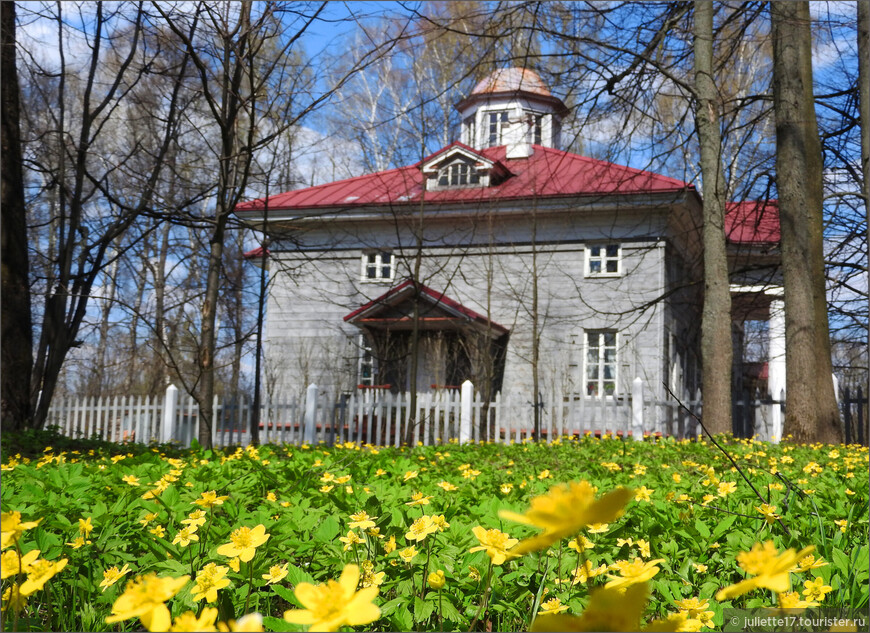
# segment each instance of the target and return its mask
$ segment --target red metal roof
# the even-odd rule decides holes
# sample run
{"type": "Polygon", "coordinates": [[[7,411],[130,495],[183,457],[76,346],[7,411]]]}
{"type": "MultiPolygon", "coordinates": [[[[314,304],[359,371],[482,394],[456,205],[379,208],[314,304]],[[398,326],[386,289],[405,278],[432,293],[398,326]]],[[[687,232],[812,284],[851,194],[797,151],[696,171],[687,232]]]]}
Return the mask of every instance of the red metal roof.
{"type": "MultiPolygon", "coordinates": [[[[669,192],[691,189],[695,186],[676,179],[534,144],[532,156],[520,159],[506,159],[504,146],[472,151],[488,159],[506,166],[513,175],[496,185],[488,187],[475,187],[426,191],[424,200],[434,204],[457,203],[480,203],[532,198],[586,195],[608,195],[669,192]]],[[[269,211],[301,209],[350,208],[366,206],[407,205],[420,204],[423,176],[417,164],[274,195],[269,198],[269,211]]],[[[238,205],[236,211],[256,211],[264,208],[263,198],[238,205]]],[[[457,144],[453,144],[428,157],[426,162],[457,144]]]]}
{"type": "Polygon", "coordinates": [[[732,202],[726,205],[725,226],[726,237],[729,242],[737,244],[776,244],[780,242],[780,229],[778,201],[774,200],[758,201],[732,202]]]}
{"type": "MultiPolygon", "coordinates": [[[[352,321],[368,312],[374,314],[384,307],[400,303],[410,295],[413,289],[413,279],[407,279],[382,295],[370,301],[344,317],[344,321],[352,321]]],[[[506,333],[508,329],[490,320],[484,316],[464,306],[458,302],[422,284],[418,284],[417,287],[420,293],[430,298],[434,304],[445,307],[466,317],[473,321],[484,325],[488,324],[495,332],[506,333]]]]}

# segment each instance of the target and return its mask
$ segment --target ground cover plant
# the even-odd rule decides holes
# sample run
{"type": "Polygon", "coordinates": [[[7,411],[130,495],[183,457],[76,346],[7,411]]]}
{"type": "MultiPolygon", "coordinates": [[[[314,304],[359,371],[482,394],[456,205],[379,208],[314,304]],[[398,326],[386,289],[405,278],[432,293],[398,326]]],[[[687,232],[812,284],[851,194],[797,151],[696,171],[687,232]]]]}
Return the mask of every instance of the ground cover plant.
{"type": "Polygon", "coordinates": [[[723,608],[777,605],[868,608],[868,451],[860,446],[801,446],[719,438],[723,451],[709,442],[582,437],[532,444],[384,448],[355,446],[265,446],[213,451],[98,445],[83,450],[47,446],[40,454],[5,455],[2,465],[2,630],[326,630],[639,630],[704,630],[721,628],[723,608]]]}

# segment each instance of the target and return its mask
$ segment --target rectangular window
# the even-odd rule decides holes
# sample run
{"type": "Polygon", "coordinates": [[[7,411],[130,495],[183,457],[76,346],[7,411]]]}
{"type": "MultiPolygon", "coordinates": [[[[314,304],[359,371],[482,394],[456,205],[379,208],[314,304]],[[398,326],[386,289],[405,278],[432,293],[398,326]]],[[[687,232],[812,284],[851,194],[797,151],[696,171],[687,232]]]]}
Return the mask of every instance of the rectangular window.
{"type": "Polygon", "coordinates": [[[475,116],[473,115],[466,118],[463,122],[465,129],[465,139],[466,143],[470,146],[475,147],[476,143],[475,133],[476,129],[475,122],[475,116]]]}
{"type": "Polygon", "coordinates": [[[498,146],[504,144],[503,139],[503,131],[507,125],[509,112],[506,110],[504,111],[490,112],[488,115],[489,129],[488,147],[498,146]]]}
{"type": "Polygon", "coordinates": [[[393,255],[389,252],[380,251],[362,254],[362,281],[391,281],[394,277],[393,255]]]}
{"type": "Polygon", "coordinates": [[[543,115],[539,114],[534,115],[533,128],[533,144],[542,145],[542,131],[543,115]]]}
{"type": "Polygon", "coordinates": [[[617,276],[621,274],[621,248],[619,244],[608,244],[604,245],[597,245],[587,246],[586,251],[586,276],[617,276]]]}
{"type": "Polygon", "coordinates": [[[612,396],[616,395],[617,375],[617,332],[612,330],[594,330],[586,332],[586,345],[585,380],[587,396],[612,396]]]}
{"type": "Polygon", "coordinates": [[[358,364],[358,384],[370,386],[374,384],[375,367],[374,358],[371,345],[364,335],[361,334],[359,338],[359,346],[360,352],[358,364]]]}

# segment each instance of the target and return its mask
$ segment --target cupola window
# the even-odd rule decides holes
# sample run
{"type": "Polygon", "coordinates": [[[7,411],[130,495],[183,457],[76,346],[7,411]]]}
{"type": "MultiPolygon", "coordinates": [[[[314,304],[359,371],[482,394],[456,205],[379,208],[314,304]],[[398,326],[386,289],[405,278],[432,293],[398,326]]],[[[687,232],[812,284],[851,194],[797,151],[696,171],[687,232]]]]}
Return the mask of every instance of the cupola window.
{"type": "Polygon", "coordinates": [[[504,132],[508,125],[509,114],[508,110],[498,111],[488,113],[489,129],[488,146],[491,147],[502,145],[504,144],[503,136],[504,132]]]}

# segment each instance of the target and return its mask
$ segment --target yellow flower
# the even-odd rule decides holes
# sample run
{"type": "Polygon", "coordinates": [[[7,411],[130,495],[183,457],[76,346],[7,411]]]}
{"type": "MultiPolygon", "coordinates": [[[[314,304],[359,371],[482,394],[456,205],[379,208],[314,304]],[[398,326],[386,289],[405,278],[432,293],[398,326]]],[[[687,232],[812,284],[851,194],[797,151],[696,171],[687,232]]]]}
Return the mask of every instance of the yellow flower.
{"type": "Polygon", "coordinates": [[[30,566],[27,573],[27,579],[20,585],[20,593],[24,596],[28,596],[41,589],[47,581],[62,570],[66,565],[69,560],[65,558],[55,562],[53,562],[41,559],[34,561],[30,566]]]}
{"type": "Polygon", "coordinates": [[[819,606],[818,602],[802,600],[797,592],[793,591],[789,591],[789,592],[777,594],[779,608],[784,609],[800,609],[819,606]]]}
{"type": "Polygon", "coordinates": [[[429,586],[433,589],[438,590],[444,587],[446,582],[445,575],[443,570],[438,570],[429,574],[427,580],[429,586]]]}
{"type": "Polygon", "coordinates": [[[158,525],[148,531],[153,534],[159,538],[163,538],[166,532],[164,526],[158,525]]]}
{"type": "Polygon", "coordinates": [[[416,478],[418,475],[418,471],[407,471],[404,475],[403,481],[406,482],[411,479],[416,478]]]}
{"type": "Polygon", "coordinates": [[[817,561],[812,554],[799,560],[797,565],[788,571],[800,573],[808,570],[819,568],[830,564],[821,557],[817,561]]]}
{"type": "Polygon", "coordinates": [[[339,541],[344,543],[343,551],[348,551],[355,545],[360,544],[364,542],[354,530],[350,530],[345,537],[339,537],[339,541]]]}
{"type": "Polygon", "coordinates": [[[443,532],[450,527],[450,523],[446,521],[444,515],[433,515],[431,517],[433,525],[437,528],[439,532],[443,532]]]}
{"type": "Polygon", "coordinates": [[[593,569],[591,560],[585,560],[583,564],[575,569],[571,579],[566,579],[564,582],[570,581],[573,585],[580,583],[586,583],[590,578],[594,578],[608,570],[605,564],[593,569]]]}
{"type": "Polygon", "coordinates": [[[650,547],[649,543],[643,539],[638,539],[636,544],[642,557],[647,558],[651,556],[650,547]]]}
{"type": "Polygon", "coordinates": [[[254,557],[256,548],[265,543],[268,539],[270,535],[265,533],[265,529],[264,525],[260,524],[252,528],[244,526],[233,531],[230,536],[230,543],[221,546],[216,549],[219,555],[230,557],[238,557],[241,562],[248,562],[254,557]]]}
{"type": "Polygon", "coordinates": [[[211,508],[217,505],[223,505],[224,500],[228,499],[228,496],[218,496],[214,490],[201,493],[201,498],[194,501],[193,503],[207,509],[211,508]]]}
{"type": "Polygon", "coordinates": [[[152,521],[160,515],[157,513],[147,513],[143,518],[138,521],[145,527],[152,521]]]}
{"type": "Polygon", "coordinates": [[[423,505],[429,505],[429,499],[433,498],[430,496],[424,496],[422,492],[417,492],[412,495],[412,502],[406,502],[406,506],[423,505]]]}
{"type": "Polygon", "coordinates": [[[676,483],[680,483],[681,481],[681,475],[678,473],[673,473],[672,476],[672,480],[676,483]]]}
{"type": "Polygon", "coordinates": [[[387,555],[397,548],[397,544],[394,536],[391,536],[389,540],[384,544],[384,551],[387,555]]]}
{"type": "Polygon", "coordinates": [[[552,477],[549,470],[545,469],[538,474],[537,479],[542,480],[547,479],[552,477]]]}
{"type": "Polygon", "coordinates": [[[334,486],[335,485],[324,485],[319,488],[319,491],[323,493],[327,493],[333,490],[334,486]]]}
{"type": "Polygon", "coordinates": [[[181,529],[177,534],[171,544],[179,544],[183,547],[187,547],[192,541],[200,541],[199,537],[196,533],[198,527],[195,525],[190,525],[181,529]]]}
{"type": "Polygon", "coordinates": [[[511,492],[513,488],[513,484],[511,483],[505,483],[500,486],[500,491],[501,493],[506,495],[510,493],[511,492]]]}
{"type": "Polygon", "coordinates": [[[697,573],[705,573],[708,569],[707,565],[703,564],[692,563],[694,568],[697,573]]]}
{"type": "Polygon", "coordinates": [[[579,553],[584,551],[595,547],[595,544],[583,535],[579,535],[570,540],[568,547],[578,552],[579,553]]]}
{"type": "Polygon", "coordinates": [[[473,534],[478,540],[481,545],[470,548],[469,552],[485,551],[490,558],[493,565],[502,565],[508,557],[513,557],[513,552],[508,552],[519,542],[518,539],[509,538],[508,534],[496,529],[486,529],[481,526],[477,526],[472,529],[473,534]]]}
{"type": "Polygon", "coordinates": [[[87,540],[82,536],[80,535],[71,542],[65,543],[73,549],[78,549],[87,544],[92,544],[92,540],[87,540]]]}
{"type": "Polygon", "coordinates": [[[19,573],[24,574],[28,573],[32,565],[37,559],[41,550],[31,550],[19,558],[17,550],[11,550],[4,553],[0,559],[0,579],[4,579],[18,575],[19,573]]]}
{"type": "Polygon", "coordinates": [[[122,481],[126,483],[131,486],[137,487],[140,486],[140,481],[138,477],[131,475],[126,475],[122,477],[122,481]]]}
{"type": "Polygon", "coordinates": [[[656,575],[660,569],[656,564],[664,561],[664,559],[656,559],[646,562],[639,558],[635,558],[633,562],[623,561],[618,561],[611,565],[610,568],[619,572],[620,576],[612,574],[607,575],[611,580],[606,583],[605,588],[621,588],[640,583],[644,583],[656,575]]]}
{"type": "Polygon", "coordinates": [[[630,548],[634,543],[633,538],[629,537],[625,539],[619,538],[617,538],[617,547],[621,547],[624,545],[628,545],[630,548]]]}
{"type": "Polygon", "coordinates": [[[279,582],[287,576],[289,563],[286,563],[282,566],[275,565],[270,567],[268,573],[262,575],[263,580],[267,580],[267,584],[274,584],[279,582]]]}
{"type": "Polygon", "coordinates": [[[136,577],[133,581],[128,582],[122,595],[117,598],[112,607],[112,614],[106,618],[105,623],[110,624],[138,617],[144,626],[150,631],[167,631],[172,623],[169,610],[164,603],[173,597],[189,581],[189,576],[158,578],[156,574],[151,573],[146,575],[136,577]]]}
{"type": "Polygon", "coordinates": [[[716,498],[714,495],[709,494],[705,494],[702,499],[702,505],[706,506],[707,505],[716,498]]]}
{"type": "Polygon", "coordinates": [[[218,609],[206,607],[198,618],[193,611],[188,611],[177,617],[168,631],[173,632],[213,632],[218,630],[213,626],[218,615],[218,609]]]}
{"type": "Polygon", "coordinates": [[[587,481],[576,483],[555,485],[546,495],[536,497],[531,500],[531,507],[524,515],[504,510],[499,512],[500,517],[543,529],[542,533],[522,541],[511,554],[520,555],[546,548],[565,537],[573,536],[588,524],[608,522],[620,516],[623,508],[630,498],[631,491],[624,488],[617,489],[596,500],[593,488],[587,481]]]}
{"type": "Polygon", "coordinates": [[[449,491],[454,491],[458,489],[458,487],[446,481],[442,481],[437,484],[437,485],[446,491],[451,492],[449,491]]]}
{"type": "Polygon", "coordinates": [[[238,573],[240,569],[240,560],[237,556],[228,561],[228,565],[234,572],[238,573]]]}
{"type": "Polygon", "coordinates": [[[686,613],[687,618],[699,620],[703,624],[708,625],[715,614],[709,610],[709,600],[700,600],[697,598],[693,597],[686,599],[674,602],[681,613],[686,613]]]}
{"type": "Polygon", "coordinates": [[[779,554],[771,540],[764,544],[756,543],[750,552],[743,552],[737,555],[738,563],[742,569],[752,576],[741,582],[721,590],[716,594],[716,600],[720,601],[744,594],[756,588],[767,588],[779,593],[787,592],[790,588],[789,571],[798,561],[814,551],[814,546],[810,546],[796,553],[794,549],[789,549],[779,554]]]}
{"type": "Polygon", "coordinates": [[[334,631],[343,625],[354,626],[364,625],[376,621],[380,616],[380,609],[372,602],[379,591],[377,587],[369,587],[356,592],[360,574],[359,566],[354,565],[346,565],[338,581],[330,581],[316,586],[309,583],[299,583],[294,592],[298,600],[306,608],[285,611],[284,619],[290,623],[308,625],[310,630],[323,631],[334,631]]]}
{"type": "Polygon", "coordinates": [[[128,565],[124,564],[120,571],[117,566],[110,567],[103,572],[103,579],[99,585],[102,589],[103,593],[109,587],[115,584],[120,579],[130,571],[128,565]]]}
{"type": "Polygon", "coordinates": [[[834,523],[839,527],[841,532],[845,533],[847,530],[848,525],[848,521],[846,520],[834,520],[834,523]]]}
{"type": "Polygon", "coordinates": [[[832,591],[832,587],[824,584],[824,580],[820,577],[816,577],[813,581],[805,581],[804,584],[805,590],[801,593],[811,601],[820,601],[824,600],[826,594],[832,591]]]}
{"type": "Polygon", "coordinates": [[[737,488],[736,482],[722,482],[718,484],[718,496],[723,497],[735,492],[737,488]]]}
{"type": "Polygon", "coordinates": [[[357,513],[349,516],[352,520],[349,524],[349,528],[359,528],[364,530],[368,528],[372,528],[376,525],[374,520],[379,517],[370,517],[364,510],[357,513]]]}
{"type": "Polygon", "coordinates": [[[425,539],[430,534],[436,532],[438,528],[433,522],[430,516],[425,515],[414,521],[405,537],[409,541],[415,541],[419,542],[425,539]]]}
{"type": "Polygon", "coordinates": [[[413,558],[417,555],[418,552],[414,546],[409,547],[399,551],[398,554],[402,559],[405,563],[409,564],[413,558]]]}
{"type": "Polygon", "coordinates": [[[11,607],[14,612],[17,613],[21,611],[27,603],[27,597],[21,594],[19,585],[14,583],[4,591],[0,600],[0,610],[6,611],[11,607]]]}
{"type": "Polygon", "coordinates": [[[608,531],[609,527],[609,523],[602,523],[598,522],[596,523],[592,523],[588,525],[588,533],[603,533],[608,531]]]}
{"type": "Polygon", "coordinates": [[[20,512],[16,511],[0,513],[0,550],[4,550],[17,542],[24,531],[36,527],[42,519],[36,521],[22,522],[20,512]]]}
{"type": "Polygon", "coordinates": [[[779,517],[776,513],[776,506],[767,504],[768,503],[762,503],[761,506],[755,506],[755,509],[765,517],[765,521],[769,524],[773,524],[779,517]]]}
{"type": "Polygon", "coordinates": [[[654,489],[649,489],[645,486],[641,486],[635,493],[635,500],[640,502],[641,501],[651,502],[650,494],[654,492],[654,489]]]}
{"type": "Polygon", "coordinates": [[[190,513],[187,518],[181,521],[182,524],[187,524],[193,526],[201,526],[205,524],[206,518],[205,520],[206,513],[202,510],[198,509],[190,513]]]}
{"type": "Polygon", "coordinates": [[[646,607],[648,591],[646,582],[627,587],[626,591],[610,588],[600,588],[592,592],[588,606],[580,616],[564,614],[543,614],[536,618],[530,630],[534,632],[561,631],[639,631],[641,617],[646,607]]]}
{"type": "Polygon", "coordinates": [[[375,474],[375,476],[382,476],[388,473],[385,470],[378,468],[375,474]]]}
{"type": "Polygon", "coordinates": [[[269,491],[266,496],[266,500],[271,502],[275,502],[277,501],[277,497],[275,493],[273,491],[269,491]]]}
{"type": "Polygon", "coordinates": [[[469,566],[469,576],[472,580],[476,581],[480,581],[481,579],[481,575],[479,571],[476,567],[472,566],[469,566]]]}
{"type": "Polygon", "coordinates": [[[553,598],[541,604],[541,609],[539,612],[540,615],[553,614],[557,614],[568,610],[568,606],[562,604],[559,598],[553,598]]]}
{"type": "Polygon", "coordinates": [[[231,582],[225,577],[230,568],[225,566],[220,566],[213,563],[207,563],[198,573],[196,577],[196,584],[191,593],[192,599],[196,601],[205,599],[207,603],[213,603],[217,601],[217,591],[228,586],[231,582]]]}

